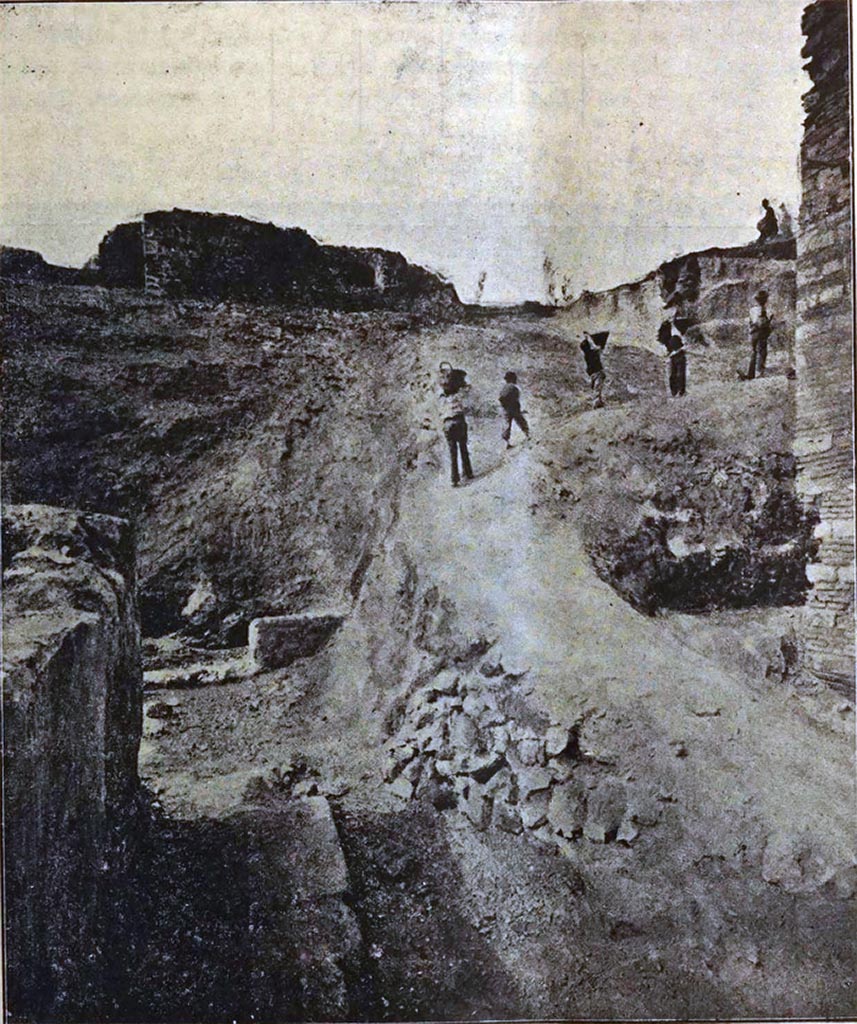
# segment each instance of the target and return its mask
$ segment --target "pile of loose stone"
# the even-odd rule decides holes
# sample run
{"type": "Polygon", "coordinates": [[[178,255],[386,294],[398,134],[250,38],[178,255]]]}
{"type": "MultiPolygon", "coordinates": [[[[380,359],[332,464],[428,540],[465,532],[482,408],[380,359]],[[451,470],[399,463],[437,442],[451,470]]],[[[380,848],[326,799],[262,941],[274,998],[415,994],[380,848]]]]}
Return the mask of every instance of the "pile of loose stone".
{"type": "Polygon", "coordinates": [[[593,753],[581,748],[588,719],[599,712],[586,712],[569,726],[553,723],[529,706],[522,696],[521,674],[507,673],[499,662],[484,662],[478,672],[442,671],[413,690],[389,740],[385,779],[401,799],[430,800],[440,811],[456,808],[479,830],[494,828],[515,834],[525,833],[562,849],[582,837],[595,842],[633,843],[642,827],[657,824],[669,795],[648,793],[629,777],[621,778],[593,753]]]}

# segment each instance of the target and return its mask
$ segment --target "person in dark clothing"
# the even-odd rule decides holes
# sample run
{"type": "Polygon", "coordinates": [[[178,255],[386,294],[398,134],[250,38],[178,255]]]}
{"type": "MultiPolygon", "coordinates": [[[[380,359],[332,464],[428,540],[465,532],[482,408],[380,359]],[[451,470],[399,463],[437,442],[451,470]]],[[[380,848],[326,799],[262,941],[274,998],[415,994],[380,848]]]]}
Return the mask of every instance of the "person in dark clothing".
{"type": "Polygon", "coordinates": [[[766,308],[768,293],[764,290],[760,290],[754,297],[754,302],[750,308],[749,323],[749,331],[751,347],[751,354],[747,378],[751,380],[758,376],[763,376],[765,371],[769,336],[771,332],[771,321],[766,308]]]}
{"type": "Polygon", "coordinates": [[[442,392],[439,399],[439,412],[442,430],[449,448],[451,464],[451,482],[454,487],[459,486],[460,478],[458,461],[460,453],[462,471],[467,479],[473,480],[473,473],[467,444],[468,432],[466,417],[467,408],[466,399],[469,386],[460,379],[447,376],[442,383],[442,392]]]}
{"type": "Polygon", "coordinates": [[[586,370],[590,381],[590,385],[593,395],[593,409],[602,408],[604,404],[602,393],[606,379],[601,356],[606,343],[609,332],[600,332],[594,335],[584,331],[580,347],[584,355],[586,370]]]}
{"type": "Polygon", "coordinates": [[[511,435],[512,424],[516,423],[527,439],[529,436],[529,427],[520,406],[520,391],[517,385],[517,377],[515,373],[510,371],[505,374],[505,383],[499,395],[499,401],[505,416],[506,424],[501,436],[506,442],[507,449],[512,448],[511,435]]]}
{"type": "Polygon", "coordinates": [[[669,363],[669,387],[671,395],[675,397],[686,395],[686,356],[683,333],[676,320],[663,322],[658,333],[658,341],[664,345],[669,363]]]}
{"type": "Polygon", "coordinates": [[[759,235],[757,242],[764,243],[777,237],[779,227],[776,214],[768,199],[762,199],[762,206],[765,214],[757,224],[757,228],[759,235]]]}

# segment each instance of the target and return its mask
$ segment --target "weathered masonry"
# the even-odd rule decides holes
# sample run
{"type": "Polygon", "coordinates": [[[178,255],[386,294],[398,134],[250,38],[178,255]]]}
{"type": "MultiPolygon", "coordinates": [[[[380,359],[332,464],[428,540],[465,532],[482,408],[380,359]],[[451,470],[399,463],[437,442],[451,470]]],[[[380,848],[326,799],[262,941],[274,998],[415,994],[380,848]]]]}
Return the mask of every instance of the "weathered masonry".
{"type": "Polygon", "coordinates": [[[801,153],[802,193],[797,259],[797,303],[796,358],[798,377],[795,451],[799,459],[798,490],[807,501],[815,502],[820,518],[816,531],[818,550],[806,573],[813,586],[803,615],[804,667],[812,674],[847,692],[853,690],[855,671],[854,576],[854,471],[852,442],[853,318],[851,290],[851,179],[849,121],[849,93],[848,12],[845,0],[819,0],[805,9],[802,28],[807,39],[803,52],[813,85],[804,98],[806,115],[801,153]]]}

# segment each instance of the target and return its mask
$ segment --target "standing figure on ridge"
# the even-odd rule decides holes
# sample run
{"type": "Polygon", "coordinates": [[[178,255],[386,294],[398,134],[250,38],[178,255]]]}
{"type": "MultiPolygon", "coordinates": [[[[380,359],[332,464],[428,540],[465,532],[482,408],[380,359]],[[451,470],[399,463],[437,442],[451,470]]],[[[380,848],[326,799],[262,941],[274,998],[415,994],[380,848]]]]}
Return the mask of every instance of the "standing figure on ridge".
{"type": "Polygon", "coordinates": [[[785,203],[781,203],[779,207],[780,214],[779,217],[779,233],[781,238],[786,239],[790,239],[794,237],[794,229],[792,217],[785,203]]]}
{"type": "Polygon", "coordinates": [[[474,479],[467,445],[468,433],[466,418],[467,408],[466,399],[470,388],[466,381],[465,371],[453,369],[446,364],[441,364],[441,394],[439,398],[439,411],[441,422],[441,428],[447,442],[450,454],[452,487],[458,487],[460,480],[458,458],[460,453],[462,471],[468,480],[474,479]]]}
{"type": "Polygon", "coordinates": [[[521,409],[520,400],[520,391],[517,385],[517,374],[509,370],[504,377],[505,383],[499,395],[499,401],[505,416],[506,424],[501,436],[506,442],[507,450],[513,447],[510,440],[512,424],[516,423],[528,440],[529,436],[529,426],[521,409]]]}
{"type": "Polygon", "coordinates": [[[758,376],[764,376],[767,357],[768,341],[771,331],[771,321],[766,308],[768,293],[763,288],[755,294],[753,303],[750,308],[749,321],[749,332],[751,347],[751,354],[747,378],[751,380],[758,376]]]}
{"type": "Polygon", "coordinates": [[[756,243],[764,243],[774,239],[778,235],[779,227],[776,214],[768,199],[766,198],[762,200],[762,205],[764,212],[763,217],[757,222],[757,229],[760,233],[756,243]]]}
{"type": "Polygon", "coordinates": [[[679,324],[678,317],[671,320],[664,321],[658,331],[658,340],[665,347],[669,364],[669,390],[673,397],[683,396],[686,392],[686,351],[684,347],[684,334],[679,324]]]}
{"type": "Polygon", "coordinates": [[[593,394],[593,409],[602,408],[604,404],[602,394],[606,376],[604,371],[601,357],[610,332],[600,332],[593,334],[583,332],[580,348],[584,355],[586,370],[589,377],[590,387],[593,394]]]}

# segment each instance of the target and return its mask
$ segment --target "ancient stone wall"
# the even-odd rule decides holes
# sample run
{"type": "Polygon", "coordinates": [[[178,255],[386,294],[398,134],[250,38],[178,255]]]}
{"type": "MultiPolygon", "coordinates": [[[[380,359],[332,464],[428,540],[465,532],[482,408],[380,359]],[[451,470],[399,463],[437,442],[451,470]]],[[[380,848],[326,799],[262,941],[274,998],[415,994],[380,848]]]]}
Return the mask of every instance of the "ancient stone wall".
{"type": "Polygon", "coordinates": [[[302,229],[283,229],[238,217],[175,210],[148,213],[143,217],[143,246],[145,270],[145,288],[149,291],[170,296],[191,296],[213,299],[240,299],[293,302],[306,292],[319,271],[318,244],[302,229]]]}
{"type": "Polygon", "coordinates": [[[423,268],[410,264],[401,254],[384,250],[320,245],[301,228],[283,228],[229,215],[177,210],[146,213],[141,224],[120,225],[106,236],[99,249],[99,271],[105,285],[139,287],[158,295],[356,310],[415,307],[427,301],[436,306],[459,305],[453,286],[423,268]]]}
{"type": "Polygon", "coordinates": [[[851,196],[850,179],[848,14],[845,0],[825,0],[810,5],[804,13],[803,28],[807,41],[803,51],[813,85],[803,99],[806,112],[801,157],[803,191],[798,242],[796,359],[798,378],[795,452],[799,459],[798,490],[806,501],[815,502],[821,519],[815,532],[819,543],[815,559],[806,572],[813,586],[805,608],[803,636],[805,669],[845,691],[854,686],[854,499],[852,359],[853,355],[851,277],[851,196]]]}
{"type": "Polygon", "coordinates": [[[110,287],[143,288],[145,283],[145,275],[143,253],[142,226],[141,222],[131,222],[118,225],[104,236],[100,244],[96,264],[100,282],[110,287]]]}
{"type": "Polygon", "coordinates": [[[110,981],[123,956],[114,897],[122,890],[132,857],[125,828],[136,802],[142,689],[130,526],[123,520],[39,505],[6,507],[3,525],[3,653],[5,924],[9,1010],[15,1019],[78,1019],[104,1009],[110,981]]]}

